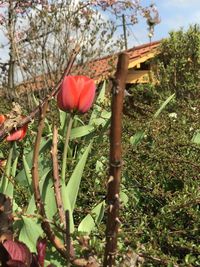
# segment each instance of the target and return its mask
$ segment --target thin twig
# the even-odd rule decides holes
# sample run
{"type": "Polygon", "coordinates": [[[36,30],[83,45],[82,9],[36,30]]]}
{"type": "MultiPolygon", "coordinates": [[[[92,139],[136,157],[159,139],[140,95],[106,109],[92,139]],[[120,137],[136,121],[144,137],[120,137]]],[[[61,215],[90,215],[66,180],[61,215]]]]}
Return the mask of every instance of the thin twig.
{"type": "Polygon", "coordinates": [[[13,214],[13,220],[16,221],[21,221],[21,216],[23,216],[29,218],[36,219],[44,221],[47,221],[49,224],[54,226],[57,230],[59,232],[63,234],[65,234],[65,233],[64,229],[60,226],[61,225],[52,220],[46,219],[48,218],[43,218],[41,215],[37,214],[28,214],[21,212],[17,212],[13,214]]]}
{"type": "Polygon", "coordinates": [[[115,258],[117,247],[117,236],[120,223],[119,216],[119,208],[120,202],[119,198],[120,186],[121,175],[122,159],[121,147],[122,119],[123,102],[125,85],[128,67],[129,58],[126,53],[119,54],[117,69],[115,77],[113,84],[112,101],[111,108],[112,113],[111,120],[110,143],[110,165],[108,185],[107,196],[108,209],[107,214],[106,239],[106,243],[103,267],[111,266],[115,266],[115,258]]]}
{"type": "Polygon", "coordinates": [[[54,126],[53,133],[53,139],[51,152],[52,156],[53,166],[53,181],[55,197],[58,211],[61,223],[64,227],[65,230],[66,228],[65,215],[63,202],[62,200],[61,191],[61,187],[59,174],[59,170],[57,154],[58,154],[57,151],[58,135],[58,131],[56,126],[54,126]]]}
{"type": "Polygon", "coordinates": [[[34,117],[38,114],[40,110],[44,105],[45,103],[49,101],[56,95],[59,90],[60,86],[61,85],[63,80],[66,75],[69,75],[70,72],[77,55],[80,49],[80,47],[76,47],[70,58],[66,68],[62,76],[59,81],[54,87],[51,93],[44,99],[42,103],[37,106],[32,112],[17,123],[17,125],[11,125],[5,129],[6,128],[0,129],[0,141],[4,139],[8,134],[9,133],[14,129],[23,127],[23,126],[32,121],[34,117]]]}
{"type": "MultiPolygon", "coordinates": [[[[45,101],[44,105],[42,105],[37,135],[36,138],[34,149],[33,160],[32,174],[33,184],[33,188],[36,206],[39,214],[40,214],[42,218],[47,218],[44,206],[44,204],[41,197],[39,185],[39,168],[38,164],[39,152],[40,145],[44,124],[46,113],[48,106],[48,101],[45,101]]],[[[51,228],[49,223],[45,220],[43,220],[41,224],[42,228],[46,234],[48,238],[52,244],[63,257],[67,259],[66,249],[65,248],[61,240],[56,237],[51,228]]]]}

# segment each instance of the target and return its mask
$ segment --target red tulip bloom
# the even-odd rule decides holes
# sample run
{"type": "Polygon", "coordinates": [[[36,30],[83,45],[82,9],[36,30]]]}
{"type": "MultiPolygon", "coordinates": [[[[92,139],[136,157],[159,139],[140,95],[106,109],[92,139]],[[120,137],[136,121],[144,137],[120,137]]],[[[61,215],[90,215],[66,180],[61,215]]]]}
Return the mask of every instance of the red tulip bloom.
{"type": "Polygon", "coordinates": [[[0,127],[2,123],[3,124],[5,122],[6,118],[3,114],[0,114],[0,127]]]}
{"type": "MultiPolygon", "coordinates": [[[[12,131],[6,138],[7,141],[18,141],[22,140],[25,136],[28,128],[28,125],[24,125],[23,127],[17,130],[12,131]]],[[[6,116],[5,116],[2,114],[0,114],[0,127],[6,120],[6,116]]]]}
{"type": "Polygon", "coordinates": [[[96,86],[95,85],[94,80],[91,79],[85,76],[65,76],[57,96],[57,100],[58,106],[61,110],[66,111],[78,111],[82,113],[84,113],[88,111],[92,105],[95,95],[96,86]]]}
{"type": "Polygon", "coordinates": [[[12,131],[6,138],[7,141],[18,141],[22,140],[25,136],[28,128],[28,125],[24,125],[23,127],[17,130],[12,131]]]}

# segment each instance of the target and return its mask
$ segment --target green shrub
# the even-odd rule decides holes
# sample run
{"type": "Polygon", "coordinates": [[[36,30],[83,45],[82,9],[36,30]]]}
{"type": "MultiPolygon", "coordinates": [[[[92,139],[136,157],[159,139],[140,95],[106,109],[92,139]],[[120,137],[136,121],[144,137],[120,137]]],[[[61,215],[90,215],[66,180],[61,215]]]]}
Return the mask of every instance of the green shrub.
{"type": "Polygon", "coordinates": [[[200,29],[199,25],[191,25],[187,31],[180,30],[176,32],[171,32],[169,38],[164,40],[161,45],[160,49],[160,53],[157,58],[157,78],[160,83],[159,90],[175,92],[177,96],[183,98],[192,97],[196,97],[199,95],[200,83],[200,29]]]}

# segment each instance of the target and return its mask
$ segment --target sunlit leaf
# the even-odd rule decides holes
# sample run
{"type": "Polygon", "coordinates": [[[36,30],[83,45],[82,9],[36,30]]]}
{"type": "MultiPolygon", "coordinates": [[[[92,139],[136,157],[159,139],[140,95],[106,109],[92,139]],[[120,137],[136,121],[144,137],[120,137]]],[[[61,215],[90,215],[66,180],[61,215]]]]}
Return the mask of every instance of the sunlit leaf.
{"type": "MultiPolygon", "coordinates": [[[[13,143],[10,149],[8,159],[6,163],[5,171],[5,175],[3,175],[2,179],[1,177],[0,186],[0,191],[1,193],[5,193],[6,191],[6,189],[8,185],[10,176],[11,176],[12,166],[12,162],[14,150],[14,143],[13,143]]],[[[11,195],[10,197],[12,197],[11,195]]]]}
{"type": "Polygon", "coordinates": [[[127,194],[123,191],[121,191],[120,194],[120,200],[124,206],[126,206],[128,202],[129,199],[127,194]]]}
{"type": "Polygon", "coordinates": [[[111,112],[109,112],[105,110],[103,110],[101,114],[101,117],[107,119],[111,118],[111,112]]]}
{"type": "Polygon", "coordinates": [[[165,108],[168,104],[175,96],[175,94],[173,94],[167,98],[162,104],[159,109],[158,109],[154,115],[154,118],[157,118],[160,114],[165,108]]]}
{"type": "Polygon", "coordinates": [[[94,209],[92,209],[91,213],[86,216],[81,222],[79,225],[78,230],[78,231],[88,233],[86,234],[90,234],[101,222],[103,218],[105,209],[105,201],[103,201],[97,205],[94,209]]]}
{"type": "MultiPolygon", "coordinates": [[[[40,155],[39,160],[39,164],[41,167],[41,163],[45,158],[46,157],[44,154],[46,150],[50,149],[51,144],[52,140],[50,139],[48,139],[42,138],[40,146],[40,150],[39,155],[40,155]]],[[[15,178],[19,183],[23,185],[27,185],[27,172],[26,174],[24,167],[17,175],[15,178]]],[[[25,155],[24,155],[27,166],[26,165],[27,171],[32,169],[33,151],[32,149],[32,151],[25,155]]],[[[40,168],[39,169],[41,177],[44,173],[45,168],[43,166],[40,168]]],[[[51,166],[52,166],[51,163],[48,164],[51,166]]]]}
{"type": "Polygon", "coordinates": [[[136,132],[133,136],[130,137],[130,141],[131,145],[137,146],[135,145],[137,145],[141,142],[144,137],[145,133],[144,131],[140,131],[136,132]]]}
{"type": "Polygon", "coordinates": [[[19,153],[18,153],[15,158],[13,164],[12,162],[11,176],[14,177],[15,177],[16,174],[18,161],[19,157],[19,153]]]}
{"type": "Polygon", "coordinates": [[[73,212],[75,205],[79,189],[82,176],[85,165],[91,148],[91,142],[83,154],[75,168],[72,174],[66,187],[65,194],[66,195],[67,195],[69,199],[70,205],[72,212],[73,212]]]}
{"type": "Polygon", "coordinates": [[[13,183],[9,181],[5,190],[4,193],[6,195],[12,199],[13,199],[14,188],[13,183]]]}
{"type": "Polygon", "coordinates": [[[44,203],[46,214],[48,219],[52,220],[53,218],[53,217],[57,211],[57,209],[55,197],[53,186],[52,176],[51,172],[49,172],[46,177],[42,185],[41,186],[41,190],[42,198],[44,203]]]}
{"type": "Polygon", "coordinates": [[[103,102],[105,98],[106,85],[106,81],[105,80],[100,90],[100,92],[96,100],[96,103],[94,104],[92,113],[90,117],[89,125],[92,125],[94,123],[94,119],[97,118],[98,115],[101,109],[101,105],[103,102]]]}
{"type": "MultiPolygon", "coordinates": [[[[36,208],[35,204],[34,195],[32,195],[30,200],[29,203],[28,208],[27,206],[26,214],[34,214],[37,209],[36,208]]],[[[44,173],[40,180],[39,187],[40,185],[40,191],[42,192],[43,185],[47,176],[51,170],[50,168],[45,168],[44,171],[44,173]]]]}
{"type": "Polygon", "coordinates": [[[25,158],[24,154],[22,159],[23,159],[24,172],[26,176],[27,184],[29,187],[30,192],[32,192],[32,180],[31,169],[30,169],[28,164],[26,160],[26,156],[25,158]]]}
{"type": "Polygon", "coordinates": [[[87,135],[93,132],[96,129],[91,125],[85,125],[87,126],[82,126],[74,128],[71,130],[70,139],[73,139],[82,137],[87,135]]]}
{"type": "Polygon", "coordinates": [[[66,123],[67,117],[67,113],[63,111],[59,110],[60,124],[60,128],[63,133],[66,123]]]}
{"type": "Polygon", "coordinates": [[[24,216],[22,216],[23,221],[23,225],[21,231],[20,230],[19,240],[27,245],[31,251],[32,252],[36,252],[36,246],[37,240],[41,235],[42,237],[43,232],[40,225],[37,221],[37,220],[33,218],[29,218],[24,216]]]}
{"type": "Polygon", "coordinates": [[[193,136],[191,141],[194,143],[199,145],[200,143],[200,131],[196,131],[194,135],[193,136]]]}

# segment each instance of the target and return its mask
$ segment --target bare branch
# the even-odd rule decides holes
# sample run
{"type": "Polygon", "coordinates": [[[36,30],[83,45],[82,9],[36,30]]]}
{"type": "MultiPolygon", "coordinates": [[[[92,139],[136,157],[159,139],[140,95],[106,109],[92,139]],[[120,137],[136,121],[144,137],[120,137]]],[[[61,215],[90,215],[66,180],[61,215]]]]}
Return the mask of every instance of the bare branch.
{"type": "Polygon", "coordinates": [[[57,155],[57,149],[58,135],[58,131],[56,126],[54,126],[53,135],[53,140],[51,154],[52,154],[53,166],[53,174],[54,190],[57,207],[61,223],[64,227],[64,229],[66,229],[66,225],[65,218],[64,208],[62,200],[61,191],[61,187],[59,173],[59,169],[57,155]]]}
{"type": "Polygon", "coordinates": [[[111,109],[112,113],[111,120],[110,143],[110,165],[108,185],[107,201],[108,205],[108,210],[106,232],[106,243],[103,267],[111,266],[115,266],[115,258],[117,247],[117,236],[120,223],[119,216],[119,209],[120,201],[119,197],[120,187],[121,174],[122,160],[121,143],[122,121],[122,114],[124,93],[125,83],[128,70],[128,65],[129,59],[128,54],[124,53],[119,55],[117,69],[114,82],[113,83],[112,102],[111,109]]]}
{"type": "MultiPolygon", "coordinates": [[[[39,152],[40,145],[44,124],[46,113],[48,106],[48,99],[41,108],[40,106],[40,108],[41,112],[40,117],[37,135],[36,138],[34,149],[33,160],[32,174],[33,184],[33,188],[36,206],[38,210],[38,212],[42,217],[43,218],[47,218],[44,206],[44,204],[41,197],[39,186],[39,168],[38,164],[39,152]]],[[[63,257],[67,259],[66,249],[65,249],[64,245],[61,240],[56,237],[52,230],[48,221],[43,219],[41,225],[48,238],[52,244],[63,257]]]]}

